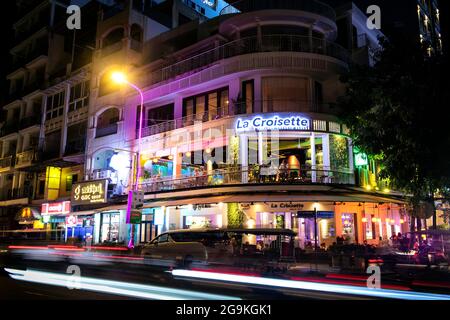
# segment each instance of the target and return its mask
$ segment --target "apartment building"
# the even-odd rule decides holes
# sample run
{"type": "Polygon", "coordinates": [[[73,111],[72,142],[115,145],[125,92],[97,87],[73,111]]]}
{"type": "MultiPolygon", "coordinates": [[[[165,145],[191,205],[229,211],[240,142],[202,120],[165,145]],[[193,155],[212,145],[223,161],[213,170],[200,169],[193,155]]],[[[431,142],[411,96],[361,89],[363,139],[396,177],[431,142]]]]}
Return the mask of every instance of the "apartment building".
{"type": "Polygon", "coordinates": [[[381,33],[365,28],[365,14],[353,5],[338,10],[317,1],[235,1],[221,10],[219,17],[200,23],[192,22],[163,33],[144,44],[143,58],[137,66],[104,64],[97,72],[106,79],[100,80],[96,98],[91,103],[88,144],[85,167],[87,181],[108,185],[114,192],[92,213],[94,218],[94,241],[127,243],[131,234],[135,235],[134,242],[145,242],[166,229],[233,226],[294,228],[303,246],[315,241],[318,245],[329,245],[341,235],[350,241],[378,243],[389,238],[392,234],[406,231],[408,220],[401,195],[389,189],[387,182],[377,179],[376,170],[363,155],[357,155],[347,129],[337,118],[333,103],[345,90],[338,78],[354,59],[366,64],[373,63],[370,53],[378,47],[377,38],[381,33]],[[129,81],[142,90],[144,101],[144,125],[140,156],[137,161],[140,100],[135,90],[122,86],[103,96],[99,93],[111,84],[111,73],[114,69],[127,73],[129,81]],[[127,224],[126,196],[136,179],[137,166],[141,167],[140,187],[146,194],[142,219],[138,225],[127,224]],[[315,239],[313,230],[318,223],[319,237],[315,239]],[[311,212],[318,212],[316,224],[311,212]]]}

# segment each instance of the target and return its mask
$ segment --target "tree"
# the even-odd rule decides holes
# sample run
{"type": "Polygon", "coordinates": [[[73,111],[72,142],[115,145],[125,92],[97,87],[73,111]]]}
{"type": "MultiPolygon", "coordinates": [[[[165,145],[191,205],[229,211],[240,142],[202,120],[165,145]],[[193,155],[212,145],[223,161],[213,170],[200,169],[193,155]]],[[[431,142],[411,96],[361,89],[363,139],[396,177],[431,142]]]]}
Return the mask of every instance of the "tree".
{"type": "Polygon", "coordinates": [[[447,71],[449,66],[446,57],[439,56],[428,57],[422,48],[418,45],[403,41],[399,37],[390,40],[380,39],[382,49],[376,55],[376,63],[374,67],[352,66],[347,74],[343,75],[341,80],[347,85],[347,94],[338,100],[338,107],[340,116],[350,129],[354,142],[363,152],[379,156],[382,160],[381,176],[390,179],[394,186],[412,195],[411,200],[414,216],[423,212],[423,202],[434,207],[433,227],[436,228],[436,212],[434,205],[434,196],[449,185],[450,177],[450,134],[448,113],[450,88],[447,71]]]}

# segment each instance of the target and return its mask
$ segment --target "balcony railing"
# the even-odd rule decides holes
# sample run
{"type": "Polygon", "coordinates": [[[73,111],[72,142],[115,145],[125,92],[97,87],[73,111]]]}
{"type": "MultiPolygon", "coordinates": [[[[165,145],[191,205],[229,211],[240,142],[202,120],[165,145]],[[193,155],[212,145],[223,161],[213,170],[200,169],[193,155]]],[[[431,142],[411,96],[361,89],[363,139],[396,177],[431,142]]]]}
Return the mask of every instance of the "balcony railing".
{"type": "MultiPolygon", "coordinates": [[[[153,135],[192,125],[193,125],[197,122],[205,122],[222,118],[229,115],[233,115],[235,113],[228,107],[224,108],[220,108],[207,111],[203,113],[195,114],[172,120],[162,122],[158,124],[151,125],[143,128],[142,133],[142,137],[150,136],[153,135]]],[[[138,128],[135,132],[138,133],[138,128]]]]}
{"type": "Polygon", "coordinates": [[[344,170],[314,169],[310,167],[285,169],[271,168],[265,168],[242,170],[216,170],[212,173],[203,175],[164,179],[160,178],[151,179],[140,185],[141,191],[150,192],[171,191],[205,187],[233,185],[265,185],[263,184],[290,185],[325,184],[331,184],[354,185],[354,174],[349,171],[344,170]]]}
{"type": "Polygon", "coordinates": [[[118,127],[117,123],[114,123],[104,127],[96,128],[96,138],[98,138],[110,135],[115,134],[117,133],[118,127]]]}
{"type": "MultiPolygon", "coordinates": [[[[224,108],[209,110],[203,113],[195,114],[172,120],[164,121],[158,124],[150,125],[143,128],[142,137],[145,137],[162,133],[189,126],[199,122],[205,122],[220,119],[225,117],[247,113],[247,102],[239,102],[231,106],[231,105],[224,108]]],[[[268,100],[254,100],[253,105],[259,104],[266,112],[313,112],[320,111],[321,109],[331,105],[326,103],[320,103],[310,100],[286,99],[270,99],[268,100]]],[[[136,138],[138,134],[138,129],[136,129],[136,138]]]]}
{"type": "Polygon", "coordinates": [[[324,16],[334,21],[336,20],[336,15],[333,8],[319,1],[311,0],[306,1],[292,0],[275,0],[277,1],[269,0],[240,0],[236,1],[229,1],[230,5],[223,8],[220,13],[221,15],[251,12],[261,10],[281,9],[290,10],[296,10],[314,13],[324,16]]]}
{"type": "Polygon", "coordinates": [[[0,136],[5,136],[15,132],[18,132],[19,128],[19,126],[18,122],[14,122],[16,123],[6,123],[0,130],[0,136]]]}
{"type": "Polygon", "coordinates": [[[241,55],[263,52],[299,52],[319,54],[329,56],[348,63],[350,62],[350,56],[347,50],[335,43],[319,38],[296,35],[281,34],[279,35],[264,35],[260,37],[253,36],[235,40],[218,47],[163,68],[160,74],[155,73],[152,81],[155,83],[167,80],[202,67],[205,67],[215,62],[225,59],[241,55]]]}
{"type": "Polygon", "coordinates": [[[4,169],[9,168],[12,166],[13,162],[13,156],[6,156],[8,157],[1,158],[0,161],[0,169],[4,169]]]}
{"type": "Polygon", "coordinates": [[[22,167],[27,166],[32,164],[38,160],[38,152],[35,150],[29,150],[24,152],[16,154],[16,156],[15,163],[16,167],[22,167]]]}
{"type": "Polygon", "coordinates": [[[8,199],[6,200],[11,200],[27,198],[31,198],[33,194],[33,190],[32,186],[25,186],[27,187],[15,188],[8,190],[8,199]]]}

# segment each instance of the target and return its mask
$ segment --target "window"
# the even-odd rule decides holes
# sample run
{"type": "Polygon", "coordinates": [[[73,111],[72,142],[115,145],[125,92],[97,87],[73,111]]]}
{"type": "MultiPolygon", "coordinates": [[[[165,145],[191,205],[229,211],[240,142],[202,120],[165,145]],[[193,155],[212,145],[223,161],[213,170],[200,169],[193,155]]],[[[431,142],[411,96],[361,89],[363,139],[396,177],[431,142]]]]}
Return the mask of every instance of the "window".
{"type": "Polygon", "coordinates": [[[103,38],[102,44],[102,48],[104,48],[119,42],[123,39],[124,35],[124,28],[120,27],[118,28],[117,28],[108,33],[108,35],[103,38]]]}
{"type": "Polygon", "coordinates": [[[245,109],[243,107],[242,110],[243,111],[245,110],[245,113],[250,114],[254,112],[254,82],[253,80],[249,80],[242,83],[243,100],[245,109]]]}
{"type": "Polygon", "coordinates": [[[159,237],[152,241],[152,243],[161,243],[168,242],[169,236],[167,233],[165,234],[163,234],[159,236],[159,237]]]}
{"type": "Polygon", "coordinates": [[[101,242],[113,242],[118,243],[119,239],[120,214],[118,213],[103,213],[101,217],[102,222],[101,220],[100,238],[101,242]]]}
{"type": "Polygon", "coordinates": [[[105,111],[100,115],[99,115],[97,120],[96,137],[101,137],[117,133],[117,123],[119,120],[119,112],[120,111],[115,108],[110,108],[105,111]]]}
{"type": "Polygon", "coordinates": [[[183,117],[185,117],[191,121],[194,119],[200,121],[204,121],[213,120],[221,116],[228,114],[228,88],[222,88],[217,90],[216,90],[191,97],[184,99],[183,104],[183,117]]]}
{"type": "MultiPolygon", "coordinates": [[[[172,104],[168,104],[170,105],[166,105],[148,110],[147,113],[147,126],[149,126],[159,124],[166,121],[173,120],[174,116],[174,105],[172,104]]],[[[140,116],[139,112],[138,112],[137,116],[138,118],[138,123],[139,121],[139,116],[140,116]]],[[[140,112],[139,108],[138,106],[138,110],[140,112]]]]}
{"type": "Polygon", "coordinates": [[[306,112],[310,111],[310,104],[308,90],[308,79],[297,77],[268,77],[263,79],[262,83],[263,105],[263,112],[306,112]]]}
{"type": "Polygon", "coordinates": [[[47,101],[46,114],[46,118],[47,120],[55,118],[63,115],[64,109],[64,105],[65,93],[66,92],[62,91],[60,92],[50,96],[48,96],[47,101]]]}
{"type": "Polygon", "coordinates": [[[88,79],[87,81],[81,82],[71,87],[70,92],[69,108],[69,112],[71,112],[82,108],[83,107],[87,106],[89,102],[89,90],[90,82],[88,79]]]}
{"type": "Polygon", "coordinates": [[[67,175],[66,178],[66,191],[68,192],[72,190],[72,185],[77,182],[78,178],[78,175],[76,174],[72,175],[67,175]]]}

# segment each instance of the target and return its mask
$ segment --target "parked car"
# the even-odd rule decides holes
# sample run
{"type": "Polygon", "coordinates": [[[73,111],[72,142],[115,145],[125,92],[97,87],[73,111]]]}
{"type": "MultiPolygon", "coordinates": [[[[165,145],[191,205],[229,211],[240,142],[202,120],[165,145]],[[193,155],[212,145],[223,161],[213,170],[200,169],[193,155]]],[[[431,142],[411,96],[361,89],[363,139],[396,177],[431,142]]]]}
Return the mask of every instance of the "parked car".
{"type": "Polygon", "coordinates": [[[294,256],[293,243],[294,231],[283,229],[191,229],[189,230],[180,230],[165,232],[158,236],[149,243],[143,246],[141,254],[147,260],[153,262],[169,261],[173,264],[191,265],[192,262],[206,264],[222,264],[231,265],[251,263],[261,266],[261,261],[270,261],[293,260],[294,256]]]}

